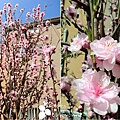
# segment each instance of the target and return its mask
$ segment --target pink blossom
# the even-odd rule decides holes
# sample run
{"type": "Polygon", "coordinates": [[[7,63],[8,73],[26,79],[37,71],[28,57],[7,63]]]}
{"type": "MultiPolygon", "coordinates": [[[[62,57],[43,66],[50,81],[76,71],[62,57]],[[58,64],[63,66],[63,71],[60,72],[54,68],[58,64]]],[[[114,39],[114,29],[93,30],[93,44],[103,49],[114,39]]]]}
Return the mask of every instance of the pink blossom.
{"type": "Polygon", "coordinates": [[[46,13],[42,12],[40,14],[40,18],[43,18],[45,14],[46,13]]]}
{"type": "Polygon", "coordinates": [[[21,56],[18,52],[15,56],[15,59],[16,61],[20,59],[21,57],[21,56]]]}
{"type": "Polygon", "coordinates": [[[20,12],[23,13],[24,9],[20,9],[20,12]]]}
{"type": "Polygon", "coordinates": [[[112,37],[108,36],[104,37],[99,40],[94,40],[90,45],[91,49],[93,50],[92,54],[96,55],[96,56],[98,60],[102,60],[103,62],[103,66],[106,70],[110,71],[108,70],[112,70],[115,64],[116,60],[116,52],[117,48],[116,50],[117,45],[117,41],[115,41],[112,37]]]}
{"type": "Polygon", "coordinates": [[[107,16],[104,16],[103,19],[104,22],[107,18],[107,16]]]}
{"type": "Polygon", "coordinates": [[[15,97],[18,93],[16,91],[12,90],[10,93],[10,95],[15,95],[15,97]]]}
{"type": "Polygon", "coordinates": [[[27,48],[28,48],[29,44],[29,41],[25,39],[23,42],[24,42],[24,47],[27,48]]]}
{"type": "Polygon", "coordinates": [[[66,83],[68,82],[62,81],[61,82],[60,87],[62,91],[66,91],[69,92],[71,87],[70,84],[66,83]]]}
{"type": "Polygon", "coordinates": [[[76,22],[76,24],[82,26],[82,22],[78,19],[76,22]]]}
{"type": "Polygon", "coordinates": [[[87,61],[89,65],[93,66],[93,62],[91,57],[88,53],[87,57],[87,61]]]}
{"type": "Polygon", "coordinates": [[[7,7],[11,7],[13,6],[9,3],[7,3],[7,7]]]}
{"type": "Polygon", "coordinates": [[[68,47],[68,50],[72,52],[76,52],[82,49],[83,48],[84,48],[88,49],[89,47],[89,42],[88,37],[85,33],[79,34],[79,32],[75,38],[73,38],[73,41],[70,45],[70,47],[68,47]]]}
{"type": "Polygon", "coordinates": [[[50,53],[51,54],[55,48],[55,46],[47,46],[47,45],[43,47],[43,52],[46,54],[44,55],[48,55],[50,53]]]}
{"type": "Polygon", "coordinates": [[[47,45],[43,46],[42,50],[43,48],[43,52],[45,55],[45,61],[48,62],[50,58],[50,56],[53,52],[55,50],[55,46],[48,46],[47,45]]]}
{"type": "Polygon", "coordinates": [[[73,19],[77,17],[77,11],[74,6],[70,6],[66,9],[65,14],[69,19],[73,19]]]}
{"type": "Polygon", "coordinates": [[[114,77],[119,78],[120,78],[120,65],[116,64],[115,64],[112,70],[112,73],[114,77]]]}
{"type": "Polygon", "coordinates": [[[61,81],[60,86],[61,90],[64,91],[69,92],[71,88],[71,83],[73,79],[71,76],[63,76],[65,77],[61,77],[61,81]]]}
{"type": "Polygon", "coordinates": [[[72,6],[76,7],[78,3],[73,1],[72,2],[72,6]]]}
{"type": "Polygon", "coordinates": [[[47,35],[45,35],[44,38],[45,41],[49,39],[49,36],[47,35]]]}
{"type": "Polygon", "coordinates": [[[20,4],[16,4],[15,7],[17,8],[19,5],[20,4]]]}
{"type": "Polygon", "coordinates": [[[33,63],[32,63],[30,67],[32,69],[36,68],[37,66],[37,64],[33,63]]]}
{"type": "Polygon", "coordinates": [[[16,101],[18,98],[17,97],[18,93],[16,91],[12,90],[9,94],[9,95],[12,99],[12,100],[16,101]]]}
{"type": "Polygon", "coordinates": [[[27,12],[26,17],[30,17],[30,12],[27,12]]]}
{"type": "Polygon", "coordinates": [[[46,26],[50,25],[50,21],[48,19],[45,23],[46,26]]]}
{"type": "Polygon", "coordinates": [[[117,43],[117,45],[116,50],[117,48],[116,56],[116,60],[119,64],[120,62],[120,43],[117,43]]]}
{"type": "Polygon", "coordinates": [[[118,109],[118,104],[120,104],[120,98],[118,96],[120,89],[117,83],[111,83],[110,81],[110,77],[106,75],[103,71],[100,71],[98,72],[94,70],[89,69],[85,72],[84,72],[81,79],[76,79],[73,83],[73,85],[77,91],[77,96],[81,103],[82,102],[88,105],[89,105],[90,108],[94,110],[93,111],[100,115],[104,115],[108,113],[116,113],[118,109]]]}
{"type": "Polygon", "coordinates": [[[89,116],[89,117],[93,117],[93,114],[95,114],[91,111],[88,112],[89,116]]]}
{"type": "MultiPolygon", "coordinates": [[[[112,73],[114,77],[116,77],[116,78],[120,78],[119,70],[120,71],[120,52],[119,51],[120,51],[120,44],[119,43],[116,43],[116,40],[113,47],[113,54],[112,51],[109,51],[108,55],[110,53],[110,54],[112,57],[110,57],[106,55],[106,57],[104,56],[104,53],[103,56],[102,56],[102,52],[101,55],[103,58],[99,59],[99,57],[95,56],[96,62],[97,63],[97,67],[100,67],[100,68],[105,68],[106,70],[112,70],[112,73]],[[108,59],[106,57],[108,57],[108,59]],[[113,58],[112,58],[113,57],[113,58]]],[[[112,48],[110,49],[109,47],[108,49],[110,49],[111,50],[112,48]]],[[[109,44],[112,44],[112,43],[109,43],[109,44]]],[[[104,50],[103,51],[104,51],[104,50]]]]}

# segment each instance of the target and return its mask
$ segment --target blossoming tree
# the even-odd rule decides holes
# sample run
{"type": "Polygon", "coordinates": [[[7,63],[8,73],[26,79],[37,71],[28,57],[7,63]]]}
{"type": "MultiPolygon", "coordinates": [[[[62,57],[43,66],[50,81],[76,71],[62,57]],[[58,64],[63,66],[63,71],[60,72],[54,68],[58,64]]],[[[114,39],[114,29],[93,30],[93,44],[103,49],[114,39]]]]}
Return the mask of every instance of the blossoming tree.
{"type": "MultiPolygon", "coordinates": [[[[67,98],[68,106],[68,112],[67,117],[72,120],[75,119],[73,110],[74,112],[75,108],[80,119],[120,119],[119,113],[120,111],[119,104],[120,106],[120,99],[119,95],[120,89],[120,80],[119,82],[120,74],[120,42],[119,44],[120,36],[120,1],[112,0],[106,1],[108,0],[93,0],[95,1],[87,0],[70,0],[70,6],[66,6],[66,1],[62,0],[61,5],[61,18],[62,16],[61,25],[61,29],[62,33],[61,40],[62,38],[61,44],[62,48],[61,53],[61,73],[62,77],[61,84],[61,91],[63,95],[67,98]],[[72,68],[68,68],[68,64],[77,64],[69,61],[72,59],[79,59],[81,55],[84,55],[84,61],[78,60],[82,62],[82,66],[78,66],[81,70],[82,76],[80,78],[74,74],[74,70],[72,68]],[[71,33],[70,29],[73,29],[73,25],[77,32],[77,35],[70,40],[68,39],[71,33]],[[82,21],[80,16],[83,12],[86,22],[82,21]],[[73,93],[73,89],[77,90],[76,95],[76,99],[73,93]],[[71,75],[67,73],[72,69],[71,75]],[[77,104],[76,100],[80,101],[77,104]]],[[[62,113],[65,116],[66,111],[62,113]]]]}
{"type": "Polygon", "coordinates": [[[20,17],[16,18],[15,16],[18,5],[17,3],[14,8],[9,2],[8,4],[4,4],[3,10],[0,10],[0,34],[1,38],[0,51],[0,120],[21,119],[26,119],[31,114],[28,114],[28,110],[34,108],[38,108],[34,115],[31,119],[38,119],[43,120],[44,118],[48,120],[53,118],[57,119],[59,118],[58,99],[58,94],[56,88],[57,82],[56,72],[54,62],[52,55],[56,53],[56,46],[51,45],[49,41],[49,36],[45,33],[49,31],[50,21],[43,21],[45,13],[41,11],[40,3],[36,8],[33,8],[32,13],[28,12],[26,15],[26,19],[27,23],[25,24],[21,24],[21,16],[25,9],[20,9],[20,17]],[[53,85],[51,86],[47,86],[49,80],[53,85]],[[5,21],[2,20],[3,16],[5,16],[5,21]],[[42,105],[42,101],[45,103],[42,105]]]}

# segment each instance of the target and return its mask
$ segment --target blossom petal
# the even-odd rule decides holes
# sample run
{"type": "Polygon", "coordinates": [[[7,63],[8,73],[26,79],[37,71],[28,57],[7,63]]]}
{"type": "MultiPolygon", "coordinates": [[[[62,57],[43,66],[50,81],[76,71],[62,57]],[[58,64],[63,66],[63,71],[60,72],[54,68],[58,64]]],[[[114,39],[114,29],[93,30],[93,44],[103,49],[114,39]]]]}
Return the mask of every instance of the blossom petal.
{"type": "Polygon", "coordinates": [[[118,96],[114,98],[114,101],[118,104],[120,105],[120,98],[118,96]]]}
{"type": "Polygon", "coordinates": [[[112,70],[113,76],[115,77],[120,78],[120,65],[115,64],[112,70]]]}
{"type": "Polygon", "coordinates": [[[77,79],[75,80],[74,80],[73,84],[72,84],[74,88],[75,86],[75,89],[79,91],[79,90],[84,88],[84,81],[81,79],[77,79]]]}
{"type": "Polygon", "coordinates": [[[104,90],[105,93],[101,96],[107,99],[113,99],[117,96],[119,92],[116,88],[116,86],[109,87],[108,85],[108,89],[104,90]]]}
{"type": "Polygon", "coordinates": [[[96,59],[97,67],[103,68],[103,61],[98,59],[96,56],[96,59]]]}
{"type": "Polygon", "coordinates": [[[104,60],[103,63],[104,68],[108,71],[113,69],[113,68],[115,64],[115,57],[112,58],[111,56],[111,59],[107,60],[104,60]]]}
{"type": "Polygon", "coordinates": [[[94,112],[95,112],[100,115],[104,115],[107,114],[108,104],[107,100],[106,102],[98,104],[94,104],[93,107],[94,112]]]}
{"type": "Polygon", "coordinates": [[[78,92],[76,95],[77,97],[80,101],[89,103],[90,101],[90,99],[83,93],[78,92]]]}
{"type": "Polygon", "coordinates": [[[106,75],[103,71],[99,71],[99,73],[98,71],[100,78],[101,76],[100,81],[103,88],[107,87],[110,83],[110,77],[106,75]]]}

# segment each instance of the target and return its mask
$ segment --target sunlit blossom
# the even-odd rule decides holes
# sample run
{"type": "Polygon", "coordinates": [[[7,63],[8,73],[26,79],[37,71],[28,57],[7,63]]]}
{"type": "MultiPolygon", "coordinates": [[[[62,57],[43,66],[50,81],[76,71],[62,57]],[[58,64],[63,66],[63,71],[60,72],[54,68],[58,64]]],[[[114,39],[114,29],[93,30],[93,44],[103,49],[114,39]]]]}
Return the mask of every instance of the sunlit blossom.
{"type": "Polygon", "coordinates": [[[100,115],[104,115],[108,113],[116,113],[118,110],[118,104],[120,104],[120,98],[118,96],[120,89],[117,83],[114,83],[110,82],[110,77],[108,76],[102,71],[97,72],[97,71],[90,69],[89,69],[85,72],[84,72],[81,79],[76,79],[73,83],[73,85],[77,91],[77,93],[76,94],[78,99],[82,102],[86,104],[95,112],[100,115]]]}

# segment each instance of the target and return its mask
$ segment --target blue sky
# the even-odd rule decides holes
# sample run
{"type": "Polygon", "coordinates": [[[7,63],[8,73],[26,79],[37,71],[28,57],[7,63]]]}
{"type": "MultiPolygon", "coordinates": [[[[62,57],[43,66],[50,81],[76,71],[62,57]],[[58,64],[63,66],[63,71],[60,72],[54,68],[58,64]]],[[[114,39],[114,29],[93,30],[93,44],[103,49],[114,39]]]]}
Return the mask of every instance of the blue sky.
{"type": "Polygon", "coordinates": [[[19,6],[16,13],[17,13],[16,16],[16,18],[20,16],[19,10],[23,8],[25,8],[25,10],[22,16],[22,23],[26,22],[25,21],[25,17],[27,12],[31,12],[33,7],[37,7],[38,4],[42,5],[41,6],[41,11],[44,11],[44,7],[45,5],[47,6],[46,11],[46,13],[44,19],[56,17],[60,16],[60,0],[1,0],[0,3],[0,10],[4,9],[3,8],[4,3],[11,3],[13,7],[14,7],[17,2],[19,5],[19,6]]]}

